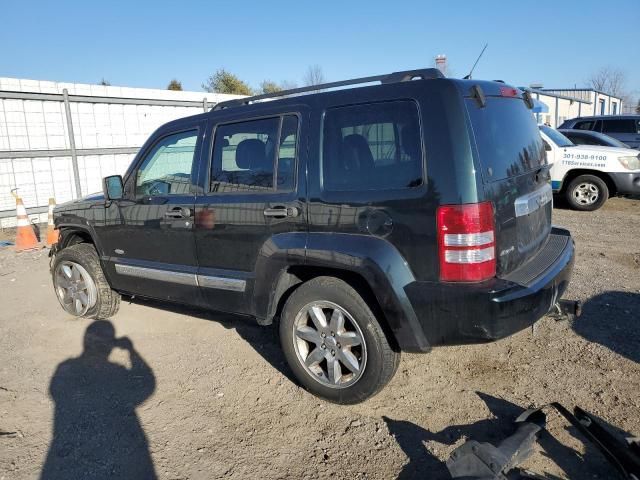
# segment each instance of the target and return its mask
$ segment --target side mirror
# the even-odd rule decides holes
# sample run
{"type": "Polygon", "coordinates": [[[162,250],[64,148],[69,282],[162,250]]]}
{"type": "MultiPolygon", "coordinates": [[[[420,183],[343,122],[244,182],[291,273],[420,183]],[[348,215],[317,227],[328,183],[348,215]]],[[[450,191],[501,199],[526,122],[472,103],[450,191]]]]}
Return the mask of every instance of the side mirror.
{"type": "Polygon", "coordinates": [[[122,176],[118,175],[114,175],[103,178],[103,191],[105,196],[105,200],[118,200],[123,198],[123,193],[124,189],[122,176]]]}
{"type": "Polygon", "coordinates": [[[544,142],[544,145],[545,151],[552,151],[552,149],[550,145],[548,143],[544,142]]]}

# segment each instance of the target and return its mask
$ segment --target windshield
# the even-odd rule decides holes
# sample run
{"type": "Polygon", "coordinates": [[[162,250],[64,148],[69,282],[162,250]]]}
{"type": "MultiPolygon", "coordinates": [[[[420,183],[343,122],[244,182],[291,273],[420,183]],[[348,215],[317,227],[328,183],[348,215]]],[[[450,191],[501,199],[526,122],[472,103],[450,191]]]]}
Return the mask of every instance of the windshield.
{"type": "Polygon", "coordinates": [[[545,125],[539,127],[542,132],[555,144],[559,147],[567,147],[574,146],[574,143],[561,133],[554,129],[545,125]]]}

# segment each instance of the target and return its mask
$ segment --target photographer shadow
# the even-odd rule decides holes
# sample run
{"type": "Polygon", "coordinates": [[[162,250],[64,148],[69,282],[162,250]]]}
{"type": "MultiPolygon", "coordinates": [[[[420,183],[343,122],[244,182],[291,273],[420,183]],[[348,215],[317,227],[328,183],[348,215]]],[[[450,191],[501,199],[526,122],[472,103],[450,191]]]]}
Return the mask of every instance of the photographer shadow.
{"type": "Polygon", "coordinates": [[[595,342],[608,348],[612,351],[640,364],[640,350],[638,346],[640,342],[640,294],[632,292],[618,291],[606,291],[595,296],[586,301],[583,307],[582,315],[572,322],[572,327],[575,332],[590,342],[595,342]]]}
{"type": "Polygon", "coordinates": [[[152,395],[155,389],[155,378],[152,370],[134,348],[128,337],[116,338],[113,325],[107,320],[98,320],[89,325],[85,332],[83,353],[78,357],[69,359],[59,364],[51,381],[49,391],[55,405],[53,437],[41,474],[41,479],[120,478],[137,478],[144,479],[157,478],[149,450],[148,441],[136,413],[136,408],[152,395]],[[109,355],[115,347],[126,350],[129,354],[131,369],[109,361],[109,355]]]}

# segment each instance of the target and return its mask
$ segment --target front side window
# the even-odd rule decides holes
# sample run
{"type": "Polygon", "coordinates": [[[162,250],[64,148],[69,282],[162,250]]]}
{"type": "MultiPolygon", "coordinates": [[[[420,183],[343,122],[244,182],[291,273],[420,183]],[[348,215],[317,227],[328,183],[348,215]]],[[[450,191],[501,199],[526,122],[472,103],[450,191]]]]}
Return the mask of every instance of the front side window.
{"type": "Polygon", "coordinates": [[[540,130],[544,132],[550,140],[554,143],[559,147],[569,147],[574,145],[574,143],[561,133],[555,129],[547,126],[539,126],[540,130]]]}
{"type": "Polygon", "coordinates": [[[322,157],[323,186],[326,191],[350,191],[399,189],[415,187],[422,184],[422,152],[419,117],[416,104],[411,101],[396,101],[372,104],[333,108],[326,111],[324,119],[322,157]]]}
{"type": "Polygon", "coordinates": [[[277,190],[289,190],[293,189],[297,138],[297,116],[285,116],[221,125],[216,129],[212,157],[212,167],[210,188],[213,193],[245,192],[265,192],[277,190]]]}
{"type": "Polygon", "coordinates": [[[157,196],[189,194],[191,190],[191,176],[197,140],[197,130],[190,130],[163,137],[152,149],[146,157],[138,170],[136,180],[136,196],[157,196]]]}

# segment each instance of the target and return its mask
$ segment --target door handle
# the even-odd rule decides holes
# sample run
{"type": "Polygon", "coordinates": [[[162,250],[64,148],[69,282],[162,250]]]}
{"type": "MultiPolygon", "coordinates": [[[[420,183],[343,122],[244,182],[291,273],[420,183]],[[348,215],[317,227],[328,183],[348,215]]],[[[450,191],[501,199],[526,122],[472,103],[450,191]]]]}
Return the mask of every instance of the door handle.
{"type": "Polygon", "coordinates": [[[176,207],[165,212],[164,216],[168,218],[179,219],[186,218],[190,217],[190,213],[191,213],[189,208],[180,207],[176,207]]]}
{"type": "Polygon", "coordinates": [[[296,217],[300,214],[300,210],[296,207],[289,207],[282,205],[266,208],[263,213],[265,217],[280,218],[292,217],[296,217]]]}

